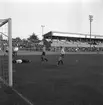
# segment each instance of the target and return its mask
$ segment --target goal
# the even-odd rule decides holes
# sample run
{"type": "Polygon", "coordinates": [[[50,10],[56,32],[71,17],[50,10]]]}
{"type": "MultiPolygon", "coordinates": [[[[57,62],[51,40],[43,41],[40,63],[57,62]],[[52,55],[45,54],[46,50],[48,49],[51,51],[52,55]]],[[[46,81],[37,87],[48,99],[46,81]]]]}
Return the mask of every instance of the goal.
{"type": "Polygon", "coordinates": [[[0,19],[0,81],[2,81],[6,83],[10,86],[13,86],[13,77],[12,73],[13,75],[12,68],[12,19],[10,18],[6,19],[0,19]],[[8,47],[8,51],[7,49],[8,47]]]}

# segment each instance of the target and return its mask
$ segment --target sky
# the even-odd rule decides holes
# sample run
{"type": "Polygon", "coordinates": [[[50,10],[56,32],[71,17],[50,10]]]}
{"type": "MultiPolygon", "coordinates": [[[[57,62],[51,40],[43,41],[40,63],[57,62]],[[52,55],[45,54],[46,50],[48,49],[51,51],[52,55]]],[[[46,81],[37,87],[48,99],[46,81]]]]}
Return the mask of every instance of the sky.
{"type": "Polygon", "coordinates": [[[103,35],[103,0],[0,0],[0,19],[11,18],[12,18],[12,37],[14,38],[19,37],[23,39],[23,38],[27,38],[34,32],[41,40],[42,36],[42,29],[41,25],[44,25],[43,32],[44,34],[50,31],[70,32],[73,33],[88,33],[89,35],[90,30],[90,26],[89,15],[93,15],[92,28],[91,27],[92,34],[103,35]]]}

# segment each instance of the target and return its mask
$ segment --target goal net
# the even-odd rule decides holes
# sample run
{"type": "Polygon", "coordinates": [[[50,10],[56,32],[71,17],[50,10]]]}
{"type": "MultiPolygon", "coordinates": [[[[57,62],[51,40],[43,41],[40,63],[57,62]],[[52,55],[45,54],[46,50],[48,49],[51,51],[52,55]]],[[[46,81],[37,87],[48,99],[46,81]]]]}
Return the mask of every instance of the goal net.
{"type": "Polygon", "coordinates": [[[13,78],[12,73],[12,37],[11,33],[12,35],[12,30],[10,29],[12,29],[11,25],[12,23],[11,18],[7,18],[9,19],[0,19],[0,82],[4,82],[8,84],[9,86],[13,86],[13,79],[12,76],[13,78]]]}

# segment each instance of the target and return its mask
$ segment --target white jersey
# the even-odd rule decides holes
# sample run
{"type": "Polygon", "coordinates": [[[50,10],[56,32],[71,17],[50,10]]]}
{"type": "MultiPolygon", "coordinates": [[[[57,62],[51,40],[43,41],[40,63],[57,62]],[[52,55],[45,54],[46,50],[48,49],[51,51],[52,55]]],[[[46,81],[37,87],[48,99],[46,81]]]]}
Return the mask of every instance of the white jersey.
{"type": "Polygon", "coordinates": [[[65,51],[63,47],[61,50],[61,54],[65,54],[65,51]]]}
{"type": "Polygon", "coordinates": [[[16,63],[22,63],[22,61],[23,60],[20,59],[16,60],[16,63]]]}
{"type": "Polygon", "coordinates": [[[18,47],[15,47],[14,50],[16,52],[19,50],[18,47]]]}

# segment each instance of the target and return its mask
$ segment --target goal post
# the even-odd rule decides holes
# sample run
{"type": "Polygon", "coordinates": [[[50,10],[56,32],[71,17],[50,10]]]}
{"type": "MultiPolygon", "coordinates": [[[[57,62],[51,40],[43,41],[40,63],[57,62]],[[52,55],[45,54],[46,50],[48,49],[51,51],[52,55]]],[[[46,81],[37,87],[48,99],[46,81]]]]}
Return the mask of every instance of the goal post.
{"type": "Polygon", "coordinates": [[[9,48],[9,61],[8,65],[9,69],[9,86],[12,86],[13,84],[13,77],[12,73],[13,75],[12,66],[12,21],[10,17],[8,20],[8,34],[9,48]]]}
{"type": "MultiPolygon", "coordinates": [[[[3,36],[7,37],[8,43],[8,66],[7,70],[8,76],[8,84],[11,88],[13,85],[13,77],[12,64],[12,19],[10,18],[6,19],[0,19],[0,28],[4,26],[6,23],[8,28],[7,29],[7,35],[2,32],[0,32],[2,35],[3,36]]],[[[4,79],[4,81],[5,81],[5,80],[4,79]]]]}

